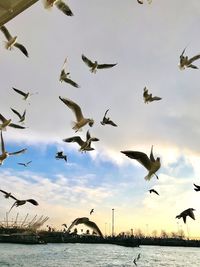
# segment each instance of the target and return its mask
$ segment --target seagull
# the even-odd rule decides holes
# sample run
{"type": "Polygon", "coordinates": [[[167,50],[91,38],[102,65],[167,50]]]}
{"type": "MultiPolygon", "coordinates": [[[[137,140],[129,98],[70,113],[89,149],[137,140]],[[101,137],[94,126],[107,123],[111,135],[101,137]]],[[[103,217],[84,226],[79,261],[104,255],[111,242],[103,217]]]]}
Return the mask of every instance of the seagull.
{"type": "Polygon", "coordinates": [[[67,226],[65,223],[61,225],[64,226],[66,229],[67,227],[67,226]]]}
{"type": "Polygon", "coordinates": [[[23,100],[27,100],[31,95],[38,94],[38,92],[34,93],[27,92],[27,93],[24,92],[16,88],[12,87],[13,90],[19,94],[23,96],[23,100]]]}
{"type": "Polygon", "coordinates": [[[94,141],[99,141],[99,139],[95,137],[91,137],[89,131],[89,129],[86,134],[86,141],[83,141],[80,136],[75,136],[68,138],[62,140],[65,142],[74,142],[78,143],[80,147],[79,151],[83,152],[83,151],[87,152],[85,151],[91,151],[95,149],[91,147],[91,142],[94,141]]]}
{"type": "Polygon", "coordinates": [[[9,193],[3,190],[0,190],[0,192],[4,193],[4,197],[7,198],[11,197],[11,193],[9,193]]]}
{"type": "Polygon", "coordinates": [[[159,156],[158,158],[157,156],[156,161],[153,155],[153,145],[151,148],[150,158],[144,153],[143,152],[133,151],[127,150],[129,151],[122,151],[120,152],[131,158],[136,160],[144,166],[149,172],[147,176],[145,176],[145,180],[149,180],[148,181],[151,179],[152,175],[155,175],[157,178],[158,180],[158,175],[157,177],[156,172],[160,169],[161,165],[159,156]]]}
{"type": "Polygon", "coordinates": [[[17,207],[23,205],[27,202],[28,202],[36,206],[38,206],[39,205],[37,201],[33,199],[21,200],[16,199],[15,197],[11,195],[10,197],[14,199],[15,200],[16,200],[12,206],[11,207],[9,211],[10,212],[13,207],[16,206],[17,207]]]}
{"type": "Polygon", "coordinates": [[[68,71],[66,74],[65,69],[65,67],[67,59],[65,59],[63,67],[60,74],[60,82],[64,82],[63,81],[70,84],[75,87],[78,88],[80,87],[78,84],[69,78],[70,73],[68,71]]]}
{"type": "Polygon", "coordinates": [[[141,254],[139,253],[136,258],[134,258],[133,262],[135,265],[136,266],[137,266],[137,262],[140,258],[141,254]]]}
{"type": "MultiPolygon", "coordinates": [[[[143,0],[138,0],[136,1],[140,4],[143,4],[143,0]]],[[[147,0],[148,4],[151,4],[152,2],[152,0],[147,0]]]]}
{"type": "Polygon", "coordinates": [[[150,193],[154,193],[158,195],[160,194],[154,189],[150,189],[149,191],[150,193]]]}
{"type": "Polygon", "coordinates": [[[94,120],[89,118],[84,118],[80,107],[79,105],[69,99],[65,98],[63,98],[59,96],[59,99],[72,110],[75,114],[76,118],[76,122],[73,122],[74,125],[72,129],[76,131],[75,132],[79,131],[80,129],[88,123],[90,127],[92,127],[94,123],[94,120]]]}
{"type": "Polygon", "coordinates": [[[107,125],[105,124],[111,125],[117,127],[117,126],[112,120],[111,121],[109,117],[106,118],[107,113],[109,110],[110,109],[106,110],[105,114],[102,121],[100,123],[103,125],[107,125]]]}
{"type": "Polygon", "coordinates": [[[91,209],[90,214],[91,215],[94,211],[94,209],[91,209]]]}
{"type": "Polygon", "coordinates": [[[89,68],[90,66],[90,70],[92,73],[96,73],[97,69],[102,69],[114,67],[116,64],[117,66],[117,63],[113,64],[98,64],[98,62],[96,61],[92,62],[92,61],[82,54],[82,59],[89,68]]]}
{"type": "Polygon", "coordinates": [[[44,7],[47,9],[49,9],[53,7],[53,5],[56,5],[58,9],[64,13],[65,15],[69,16],[73,16],[73,14],[71,10],[67,4],[61,0],[44,0],[44,7]]]}
{"type": "Polygon", "coordinates": [[[1,133],[1,148],[0,161],[0,165],[2,165],[4,160],[9,156],[20,154],[24,153],[24,151],[25,153],[27,149],[23,149],[15,152],[7,152],[5,149],[4,141],[3,139],[2,130],[1,133]]]}
{"type": "Polygon", "coordinates": [[[180,61],[179,66],[180,70],[184,70],[185,68],[189,68],[198,69],[198,67],[192,64],[192,63],[198,59],[200,59],[200,54],[198,54],[195,56],[189,59],[188,56],[184,56],[184,55],[186,48],[185,48],[180,56],[180,61]]]}
{"type": "Polygon", "coordinates": [[[13,46],[14,46],[21,50],[22,53],[27,57],[28,57],[28,53],[25,47],[21,44],[17,42],[17,36],[12,37],[8,30],[5,26],[1,26],[0,29],[3,33],[8,41],[6,43],[5,47],[6,49],[11,50],[13,46]]]}
{"type": "Polygon", "coordinates": [[[186,223],[186,217],[189,216],[194,220],[195,220],[195,217],[193,211],[196,209],[190,208],[188,209],[187,209],[182,212],[178,215],[177,214],[176,218],[180,219],[182,216],[184,223],[186,223]]]}
{"type": "Polygon", "coordinates": [[[64,159],[67,163],[67,156],[63,154],[63,151],[59,151],[61,152],[57,152],[55,158],[58,159],[64,159]]]}
{"type": "Polygon", "coordinates": [[[192,184],[195,186],[194,190],[196,191],[200,191],[200,186],[195,184],[192,184]]]}
{"type": "Polygon", "coordinates": [[[19,122],[24,122],[25,120],[26,111],[25,109],[22,115],[16,110],[12,108],[10,109],[20,118],[19,122]]]}
{"type": "Polygon", "coordinates": [[[21,165],[25,167],[29,167],[27,166],[33,161],[28,161],[30,162],[22,163],[18,163],[16,164],[21,165]]]}
{"type": "Polygon", "coordinates": [[[156,96],[152,97],[152,94],[148,94],[148,90],[145,86],[143,94],[144,102],[145,103],[149,104],[147,103],[151,102],[161,100],[162,98],[156,96]]]}
{"type": "Polygon", "coordinates": [[[6,130],[6,127],[9,126],[15,128],[21,129],[25,129],[26,127],[19,125],[11,123],[11,119],[7,120],[1,113],[0,115],[0,121],[2,121],[2,124],[0,124],[0,130],[6,130]]]}

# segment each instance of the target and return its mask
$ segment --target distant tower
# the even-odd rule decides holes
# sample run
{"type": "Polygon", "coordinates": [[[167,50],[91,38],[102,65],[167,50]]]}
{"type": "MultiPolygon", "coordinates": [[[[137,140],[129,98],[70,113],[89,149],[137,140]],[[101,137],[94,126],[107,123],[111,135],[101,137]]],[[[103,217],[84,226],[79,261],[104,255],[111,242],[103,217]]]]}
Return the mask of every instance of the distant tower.
{"type": "Polygon", "coordinates": [[[112,236],[114,236],[114,207],[112,210],[112,236]]]}

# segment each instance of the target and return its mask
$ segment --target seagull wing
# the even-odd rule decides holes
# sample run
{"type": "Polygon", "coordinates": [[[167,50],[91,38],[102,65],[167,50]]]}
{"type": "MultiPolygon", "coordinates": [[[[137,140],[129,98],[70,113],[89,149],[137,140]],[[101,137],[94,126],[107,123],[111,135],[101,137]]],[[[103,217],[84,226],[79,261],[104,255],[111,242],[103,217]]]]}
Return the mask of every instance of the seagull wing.
{"type": "Polygon", "coordinates": [[[25,164],[23,163],[16,163],[19,165],[25,166],[25,164]]]}
{"type": "Polygon", "coordinates": [[[195,219],[195,217],[193,212],[192,209],[189,209],[188,213],[188,217],[189,215],[194,221],[195,219]]]}
{"type": "Polygon", "coordinates": [[[59,99],[71,109],[75,114],[77,121],[79,121],[83,119],[83,116],[80,106],[74,102],[68,99],[64,98],[63,98],[59,96],[59,99]]]}
{"type": "Polygon", "coordinates": [[[26,127],[12,123],[10,123],[9,126],[15,128],[21,129],[25,129],[26,127]]]}
{"type": "Polygon", "coordinates": [[[20,113],[16,110],[12,108],[11,109],[21,120],[22,117],[20,113]]]}
{"type": "Polygon", "coordinates": [[[6,195],[9,193],[5,191],[0,189],[0,192],[4,193],[6,195]]]}
{"type": "Polygon", "coordinates": [[[193,190],[200,190],[200,186],[195,184],[193,184],[196,188],[193,190]]]}
{"type": "Polygon", "coordinates": [[[150,160],[151,162],[155,162],[155,159],[153,155],[153,146],[152,144],[150,155],[150,160]]]}
{"type": "Polygon", "coordinates": [[[86,139],[87,141],[92,138],[91,137],[89,130],[88,130],[86,134],[86,139]]]}
{"type": "Polygon", "coordinates": [[[25,47],[24,45],[23,47],[23,45],[19,43],[15,43],[14,46],[18,48],[26,57],[29,57],[28,52],[25,47]]]}
{"type": "Polygon", "coordinates": [[[3,137],[2,130],[1,133],[1,148],[2,154],[5,153],[5,147],[3,137]]]}
{"type": "Polygon", "coordinates": [[[75,137],[72,137],[68,138],[62,140],[65,142],[75,142],[79,144],[81,146],[85,143],[81,138],[80,136],[73,136],[75,137]]]}
{"type": "Polygon", "coordinates": [[[99,69],[102,69],[114,67],[114,66],[118,64],[116,63],[114,64],[100,64],[96,67],[99,69]]]}
{"type": "Polygon", "coordinates": [[[85,63],[87,66],[92,67],[93,67],[94,63],[92,61],[82,54],[82,59],[85,63]]]}
{"type": "Polygon", "coordinates": [[[154,189],[151,190],[151,191],[158,195],[160,194],[154,189]]]}
{"type": "Polygon", "coordinates": [[[9,153],[9,155],[15,155],[24,153],[28,150],[27,149],[24,149],[14,152],[9,153]]]}
{"type": "Polygon", "coordinates": [[[186,48],[187,47],[185,47],[180,56],[180,58],[182,58],[185,52],[186,48]]]}
{"type": "Polygon", "coordinates": [[[71,10],[67,4],[60,0],[55,3],[55,4],[59,10],[63,12],[65,15],[69,16],[73,16],[73,14],[71,10]]]}
{"type": "Polygon", "coordinates": [[[29,199],[25,201],[32,203],[30,204],[32,204],[36,206],[39,205],[37,201],[33,199],[29,199]]]}
{"type": "Polygon", "coordinates": [[[134,159],[138,161],[140,163],[148,170],[152,169],[151,168],[151,162],[147,155],[145,153],[136,151],[121,151],[121,153],[122,153],[129,157],[130,158],[134,159]]]}
{"type": "Polygon", "coordinates": [[[1,113],[0,115],[0,119],[3,123],[7,120],[5,118],[1,113]]]}
{"type": "Polygon", "coordinates": [[[161,99],[163,98],[155,96],[153,98],[152,96],[152,101],[162,100],[161,99]]]}
{"type": "Polygon", "coordinates": [[[109,124],[116,127],[118,126],[111,120],[109,120],[105,123],[108,124],[109,124]]]}
{"type": "Polygon", "coordinates": [[[26,95],[27,94],[22,91],[18,89],[12,87],[13,90],[18,93],[25,97],[26,95]]]}
{"type": "Polygon", "coordinates": [[[8,214],[16,204],[17,203],[17,199],[11,207],[9,211],[8,210],[8,214]]]}
{"type": "Polygon", "coordinates": [[[8,30],[5,26],[1,26],[0,28],[3,33],[8,41],[12,38],[12,37],[8,30]]]}
{"type": "Polygon", "coordinates": [[[200,54],[197,55],[193,57],[188,60],[188,64],[190,64],[195,61],[195,60],[200,59],[200,54]]]}
{"type": "Polygon", "coordinates": [[[140,4],[143,4],[143,1],[139,0],[136,1],[140,4]]]}
{"type": "Polygon", "coordinates": [[[77,84],[77,83],[70,79],[66,77],[66,78],[61,79],[66,82],[67,83],[68,83],[77,88],[81,87],[77,84]]]}
{"type": "Polygon", "coordinates": [[[29,165],[32,161],[30,161],[25,164],[29,165]]]}

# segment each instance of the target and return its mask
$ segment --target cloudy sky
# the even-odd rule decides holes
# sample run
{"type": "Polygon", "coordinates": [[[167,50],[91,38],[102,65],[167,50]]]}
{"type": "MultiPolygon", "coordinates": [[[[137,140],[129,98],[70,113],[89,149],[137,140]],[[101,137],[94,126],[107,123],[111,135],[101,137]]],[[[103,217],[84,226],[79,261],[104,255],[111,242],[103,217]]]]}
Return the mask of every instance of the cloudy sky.
{"type": "MultiPolygon", "coordinates": [[[[181,229],[191,236],[199,236],[200,213],[199,194],[193,190],[193,183],[200,184],[200,119],[199,115],[200,83],[199,70],[189,69],[181,71],[178,66],[180,53],[186,47],[186,54],[190,57],[200,53],[199,25],[200,21],[200,0],[153,0],[151,6],[146,2],[140,6],[136,0],[83,0],[67,1],[74,14],[73,18],[66,16],[55,7],[50,11],[44,9],[41,0],[6,24],[11,34],[18,36],[18,41],[26,46],[30,56],[28,59],[17,49],[8,52],[4,47],[4,34],[0,35],[1,42],[0,50],[1,56],[0,63],[1,81],[0,100],[1,114],[17,123],[18,119],[10,109],[14,108],[21,112],[27,110],[26,124],[28,128],[24,130],[17,130],[9,127],[3,134],[6,148],[9,152],[24,148],[28,149],[26,154],[8,158],[0,169],[0,177],[1,189],[11,192],[20,199],[33,198],[40,202],[38,207],[30,205],[14,209],[10,214],[10,219],[14,218],[19,210],[21,218],[28,213],[31,218],[36,214],[50,217],[48,223],[60,230],[62,222],[69,224],[77,217],[88,216],[92,207],[95,211],[91,217],[100,227],[103,233],[110,231],[112,208],[115,208],[115,233],[141,228],[145,233],[164,229],[169,232],[181,229]],[[77,144],[65,143],[61,140],[74,135],[71,124],[75,118],[73,113],[59,100],[59,96],[69,98],[80,105],[85,116],[93,118],[95,122],[90,131],[91,135],[101,139],[94,144],[95,151],[87,153],[79,153],[77,144]],[[154,145],[154,155],[160,157],[162,166],[158,173],[159,181],[155,177],[149,182],[143,180],[147,172],[141,165],[120,153],[121,150],[135,150],[150,153],[151,145],[154,145]],[[101,63],[119,63],[113,69],[99,70],[93,75],[81,59],[82,54],[101,63]],[[74,88],[68,84],[59,82],[60,71],[67,56],[67,68],[73,80],[80,84],[80,88],[74,88]],[[174,217],[187,208],[195,208],[195,222],[189,217],[187,226],[174,217]],[[143,104],[143,89],[145,85],[153,95],[162,97],[162,101],[143,104]],[[12,86],[24,91],[39,92],[26,102],[12,90],[12,86]],[[119,127],[102,126],[100,122],[107,108],[110,117],[119,127]],[[56,152],[62,150],[68,155],[68,163],[55,159],[56,152]],[[33,160],[28,168],[24,168],[16,163],[33,160]],[[153,195],[147,191],[152,188],[156,189],[161,196],[153,195]]],[[[2,221],[13,201],[4,199],[2,194],[0,204],[0,217],[2,221]]],[[[85,126],[78,134],[84,139],[89,126],[85,126]]],[[[200,67],[200,61],[195,63],[200,67]]]]}

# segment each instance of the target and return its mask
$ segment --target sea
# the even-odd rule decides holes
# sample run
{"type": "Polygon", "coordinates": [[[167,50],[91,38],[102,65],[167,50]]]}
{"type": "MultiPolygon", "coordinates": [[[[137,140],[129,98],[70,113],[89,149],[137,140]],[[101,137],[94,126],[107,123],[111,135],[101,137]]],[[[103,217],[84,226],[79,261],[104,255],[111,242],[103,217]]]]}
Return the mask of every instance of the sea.
{"type": "Polygon", "coordinates": [[[133,261],[140,253],[140,257],[136,263],[138,267],[200,267],[200,248],[183,247],[149,246],[142,246],[133,248],[107,244],[57,244],[35,245],[7,244],[0,243],[0,267],[6,267],[10,266],[15,267],[79,267],[131,267],[136,266],[133,261]]]}

